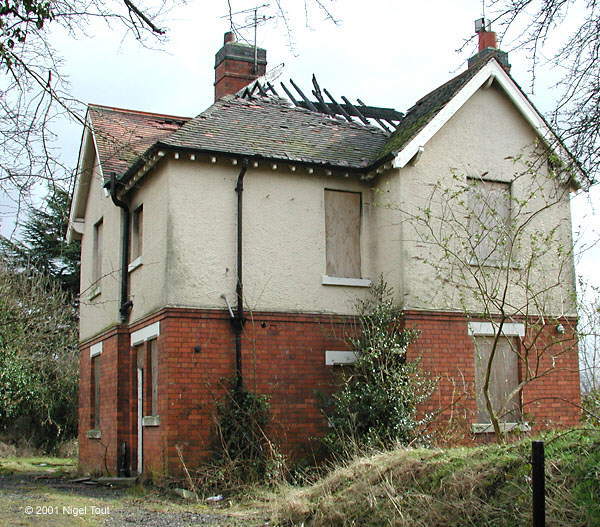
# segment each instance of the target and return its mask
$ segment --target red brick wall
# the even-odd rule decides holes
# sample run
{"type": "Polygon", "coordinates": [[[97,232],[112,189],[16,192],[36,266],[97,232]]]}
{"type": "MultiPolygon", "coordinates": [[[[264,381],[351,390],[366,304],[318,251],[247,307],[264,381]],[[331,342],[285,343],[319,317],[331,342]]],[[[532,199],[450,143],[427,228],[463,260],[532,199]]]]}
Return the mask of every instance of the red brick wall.
{"type": "MultiPolygon", "coordinates": [[[[333,380],[333,369],[325,366],[325,349],[348,349],[343,338],[349,323],[341,317],[325,317],[316,315],[270,314],[256,313],[246,323],[243,341],[242,366],[245,387],[254,392],[270,395],[271,424],[268,431],[273,440],[282,446],[286,453],[296,456],[309,455],[304,449],[311,438],[323,434],[324,422],[318,406],[317,392],[327,393],[331,388],[333,380]]],[[[167,393],[169,422],[168,427],[168,463],[170,467],[180,466],[174,445],[182,447],[186,462],[193,465],[209,455],[214,424],[215,403],[224,397],[228,381],[233,378],[235,364],[234,337],[227,312],[187,310],[178,310],[167,313],[163,323],[165,348],[169,350],[166,366],[170,380],[167,393]],[[199,353],[193,349],[200,345],[199,353]]]]}
{"type": "MultiPolygon", "coordinates": [[[[117,470],[117,444],[125,440],[130,448],[132,469],[136,469],[137,419],[135,352],[129,347],[129,332],[160,320],[158,398],[160,427],[144,427],[144,448],[145,470],[156,473],[178,472],[182,469],[175,446],[181,447],[186,464],[193,466],[209,455],[214,427],[215,403],[223,398],[227,383],[234,375],[234,337],[227,311],[174,309],[163,310],[126,330],[108,332],[104,338],[101,424],[102,440],[87,439],[85,435],[90,413],[90,369],[89,346],[98,340],[84,343],[81,356],[80,417],[80,462],[84,470],[102,471],[105,463],[111,473],[117,470]]],[[[351,317],[282,313],[255,313],[248,317],[243,338],[243,376],[247,389],[270,396],[271,419],[268,434],[284,453],[294,457],[311,456],[311,439],[324,433],[326,425],[319,408],[318,393],[328,394],[334,384],[335,368],[325,366],[325,350],[348,350],[345,340],[353,329],[351,317]]],[[[422,356],[422,368],[439,379],[435,394],[424,407],[424,411],[443,410],[439,422],[461,416],[466,426],[472,423],[475,409],[474,392],[474,353],[472,339],[467,333],[467,321],[461,314],[406,312],[405,326],[419,328],[421,335],[408,351],[413,357],[422,356]]],[[[548,324],[537,340],[540,349],[545,348],[539,361],[543,368],[554,363],[557,370],[526,386],[523,392],[524,413],[536,427],[573,425],[578,421],[579,413],[571,403],[579,403],[579,379],[577,371],[577,353],[572,350],[572,342],[552,343],[557,336],[554,325],[548,324]]]]}
{"type": "Polygon", "coordinates": [[[123,428],[126,403],[126,394],[121,390],[127,386],[124,377],[124,373],[127,369],[123,362],[126,356],[118,351],[124,349],[122,343],[129,335],[123,331],[114,328],[100,338],[91,341],[81,348],[80,357],[79,421],[79,430],[80,468],[84,471],[89,471],[98,473],[115,472],[117,463],[117,450],[121,432],[123,428]],[[97,439],[88,439],[86,434],[92,427],[91,419],[92,413],[92,375],[90,351],[90,346],[102,341],[103,346],[102,353],[96,358],[101,380],[99,388],[100,402],[100,425],[101,437],[97,439]]]}
{"type": "MultiPolygon", "coordinates": [[[[540,377],[525,384],[522,391],[522,404],[523,418],[531,424],[534,431],[550,427],[576,426],[580,418],[580,392],[577,343],[572,333],[576,323],[574,319],[563,318],[555,321],[546,321],[546,326],[540,327],[533,320],[529,322],[528,333],[520,345],[520,354],[528,356],[528,364],[521,360],[519,364],[519,381],[540,377]],[[567,332],[562,336],[555,330],[558,322],[565,326],[567,332]]],[[[437,388],[429,401],[423,405],[422,411],[441,413],[435,422],[439,427],[452,420],[467,424],[475,423],[476,406],[474,397],[475,353],[472,337],[467,334],[467,320],[463,314],[454,313],[409,311],[405,313],[405,327],[420,329],[420,337],[410,346],[409,355],[421,358],[422,367],[438,380],[437,388]]]]}
{"type": "Polygon", "coordinates": [[[235,94],[235,93],[249,84],[258,77],[264,75],[266,70],[266,65],[262,64],[257,65],[258,70],[256,74],[253,71],[254,63],[238,60],[226,59],[215,68],[215,100],[227,95],[235,94]]]}

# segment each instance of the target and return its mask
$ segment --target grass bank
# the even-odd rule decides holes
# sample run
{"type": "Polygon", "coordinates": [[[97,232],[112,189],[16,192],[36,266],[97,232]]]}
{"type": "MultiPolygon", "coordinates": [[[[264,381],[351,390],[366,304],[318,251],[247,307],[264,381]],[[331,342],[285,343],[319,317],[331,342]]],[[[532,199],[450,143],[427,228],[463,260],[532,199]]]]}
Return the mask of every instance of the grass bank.
{"type": "MultiPolygon", "coordinates": [[[[344,526],[445,527],[521,527],[530,525],[531,498],[530,463],[530,439],[508,445],[491,445],[473,448],[433,449],[400,449],[361,458],[335,470],[311,486],[298,489],[288,488],[275,505],[274,520],[279,525],[302,525],[306,527],[344,526]]],[[[546,442],[547,506],[547,527],[600,527],[600,429],[590,430],[548,434],[542,437],[546,442]]]]}

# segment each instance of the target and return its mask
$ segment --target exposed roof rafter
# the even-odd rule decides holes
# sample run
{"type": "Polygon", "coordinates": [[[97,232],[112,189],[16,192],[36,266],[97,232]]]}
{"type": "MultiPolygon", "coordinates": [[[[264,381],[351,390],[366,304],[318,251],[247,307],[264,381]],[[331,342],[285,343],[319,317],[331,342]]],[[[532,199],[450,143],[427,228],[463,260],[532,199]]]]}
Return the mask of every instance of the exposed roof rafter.
{"type": "MultiPolygon", "coordinates": [[[[391,134],[396,129],[403,118],[404,114],[392,108],[377,107],[366,105],[361,99],[357,98],[357,105],[344,96],[340,96],[344,103],[339,103],[326,88],[320,86],[315,75],[313,73],[311,93],[316,100],[310,100],[302,89],[291,78],[289,82],[291,89],[282,82],[281,86],[290,101],[297,107],[331,116],[337,119],[343,118],[350,122],[367,126],[376,126],[387,134],[391,134]],[[325,101],[323,93],[327,96],[330,102],[325,101]],[[292,88],[297,94],[292,94],[292,88]]],[[[245,98],[253,97],[257,93],[261,96],[271,96],[268,92],[275,96],[279,97],[271,84],[263,79],[258,79],[238,94],[245,98]]]]}

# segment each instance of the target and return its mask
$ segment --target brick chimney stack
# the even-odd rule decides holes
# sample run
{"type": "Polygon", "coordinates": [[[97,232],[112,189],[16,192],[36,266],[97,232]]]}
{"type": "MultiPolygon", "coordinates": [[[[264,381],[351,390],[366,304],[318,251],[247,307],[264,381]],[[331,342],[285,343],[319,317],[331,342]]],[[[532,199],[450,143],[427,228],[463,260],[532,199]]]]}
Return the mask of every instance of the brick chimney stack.
{"type": "Polygon", "coordinates": [[[265,74],[267,61],[265,49],[259,48],[255,50],[253,46],[237,42],[233,32],[225,32],[223,46],[217,53],[215,57],[215,100],[230,94],[234,94],[257,78],[265,74]]]}
{"type": "Polygon", "coordinates": [[[491,25],[489,21],[483,18],[475,20],[475,30],[478,35],[478,44],[479,42],[478,51],[480,52],[488,48],[492,48],[497,49],[496,33],[491,30],[491,25]]]}
{"type": "Polygon", "coordinates": [[[510,66],[507,53],[498,49],[497,44],[496,33],[492,31],[490,21],[484,18],[480,18],[475,21],[475,31],[478,35],[478,53],[476,54],[468,60],[468,66],[470,67],[475,63],[493,53],[506,71],[510,71],[510,66]]]}

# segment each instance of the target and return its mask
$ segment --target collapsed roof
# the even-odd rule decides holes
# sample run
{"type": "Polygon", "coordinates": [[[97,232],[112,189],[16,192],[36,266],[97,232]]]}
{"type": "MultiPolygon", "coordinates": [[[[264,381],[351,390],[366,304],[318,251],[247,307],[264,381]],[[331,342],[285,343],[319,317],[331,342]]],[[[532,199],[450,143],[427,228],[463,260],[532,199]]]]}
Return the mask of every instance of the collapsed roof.
{"type": "MultiPolygon", "coordinates": [[[[177,117],[91,105],[89,111],[90,124],[96,143],[103,175],[107,179],[113,172],[118,179],[128,179],[157,151],[161,149],[239,156],[252,158],[313,164],[358,173],[366,173],[395,158],[411,143],[413,147],[408,156],[414,155],[414,140],[420,140],[429,124],[447,114],[448,107],[481,72],[489,76],[488,69],[516,97],[522,97],[524,108],[521,112],[530,112],[530,121],[541,135],[556,137],[534,107],[500,63],[494,53],[490,53],[466,70],[422,98],[404,114],[389,108],[368,107],[361,102],[355,106],[344,98],[347,104],[339,104],[332,97],[328,104],[320,96],[316,101],[281,98],[269,83],[261,83],[260,79],[233,96],[224,96],[195,118],[177,117]],[[378,126],[373,122],[384,118],[390,126],[378,126]],[[367,118],[356,118],[361,108],[367,118]]],[[[316,89],[312,93],[317,96],[321,91],[313,78],[316,89]]]]}

